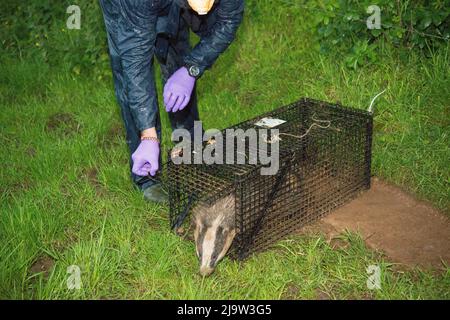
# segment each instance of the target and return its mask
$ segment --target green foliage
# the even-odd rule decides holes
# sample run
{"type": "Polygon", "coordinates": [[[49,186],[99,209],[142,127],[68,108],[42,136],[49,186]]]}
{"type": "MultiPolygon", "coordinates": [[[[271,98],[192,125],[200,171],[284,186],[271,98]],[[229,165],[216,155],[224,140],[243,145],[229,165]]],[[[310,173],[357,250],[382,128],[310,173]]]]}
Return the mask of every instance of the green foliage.
{"type": "Polygon", "coordinates": [[[66,21],[71,15],[65,11],[73,3],[67,0],[56,2],[49,0],[30,0],[26,4],[21,1],[3,1],[0,5],[1,16],[0,21],[0,34],[2,55],[18,57],[24,60],[34,59],[52,65],[67,65],[73,73],[78,75],[82,73],[93,75],[102,78],[110,73],[108,66],[109,64],[105,31],[100,8],[98,1],[84,0],[79,0],[75,3],[81,8],[81,30],[67,30],[66,21]]]}
{"type": "MultiPolygon", "coordinates": [[[[353,68],[378,61],[376,51],[386,43],[417,49],[435,48],[450,40],[449,0],[419,1],[399,0],[395,1],[389,0],[317,0],[319,1],[288,2],[308,11],[308,23],[313,22],[316,30],[322,53],[331,53],[344,54],[346,65],[353,68]],[[374,3],[381,8],[381,17],[382,29],[369,30],[366,25],[366,21],[369,16],[366,9],[374,3]]],[[[110,74],[105,31],[101,12],[98,1],[79,0],[75,3],[81,8],[81,30],[68,30],[66,24],[69,14],[65,10],[73,3],[68,0],[59,1],[57,5],[52,0],[29,0],[25,5],[22,1],[13,0],[0,3],[0,37],[2,54],[25,59],[35,58],[50,64],[65,64],[75,74],[89,74],[101,78],[110,74]]],[[[247,1],[247,18],[256,22],[258,18],[256,14],[260,6],[257,1],[247,1]]],[[[285,4],[289,1],[283,0],[285,4]]]]}
{"type": "Polygon", "coordinates": [[[347,66],[354,68],[377,60],[376,50],[383,47],[383,43],[390,43],[396,46],[401,46],[411,49],[433,49],[447,43],[450,38],[450,21],[449,17],[450,7],[448,0],[420,1],[399,0],[395,1],[389,0],[321,0],[319,1],[309,1],[307,7],[313,14],[316,29],[320,44],[321,52],[326,53],[334,53],[344,54],[347,66]],[[368,29],[366,22],[373,12],[368,13],[367,8],[372,5],[377,5],[381,10],[380,14],[381,20],[381,29],[368,29]]]}

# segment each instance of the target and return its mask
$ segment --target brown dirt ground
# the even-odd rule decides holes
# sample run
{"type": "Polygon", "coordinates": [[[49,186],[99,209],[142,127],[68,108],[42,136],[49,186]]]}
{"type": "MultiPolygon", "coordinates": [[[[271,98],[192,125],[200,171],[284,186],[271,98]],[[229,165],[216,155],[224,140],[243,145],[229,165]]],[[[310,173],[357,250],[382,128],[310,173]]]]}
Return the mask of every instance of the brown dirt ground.
{"type": "Polygon", "coordinates": [[[413,267],[417,266],[428,268],[444,268],[444,263],[450,267],[450,219],[426,203],[417,200],[397,187],[393,186],[374,178],[371,189],[350,203],[338,209],[309,228],[318,229],[327,235],[331,241],[337,235],[346,230],[359,233],[365,240],[369,247],[382,251],[387,255],[390,261],[413,267]]]}
{"type": "Polygon", "coordinates": [[[78,122],[73,114],[69,113],[57,113],[50,116],[47,121],[45,127],[48,132],[53,132],[67,136],[77,133],[81,130],[81,123],[78,122]]]}
{"type": "Polygon", "coordinates": [[[125,133],[125,132],[124,128],[122,124],[117,122],[112,125],[107,131],[104,135],[99,137],[99,145],[105,149],[108,150],[114,147],[120,146],[124,143],[125,133]]]}
{"type": "Polygon", "coordinates": [[[53,267],[55,263],[55,261],[50,257],[45,255],[38,258],[33,264],[30,268],[30,270],[31,274],[42,273],[46,276],[47,276],[50,271],[53,267]]]}
{"type": "Polygon", "coordinates": [[[86,168],[84,169],[82,174],[87,180],[94,188],[95,191],[98,196],[104,196],[107,192],[106,188],[103,186],[99,180],[98,175],[99,173],[97,168],[91,167],[90,168],[86,168]]]}

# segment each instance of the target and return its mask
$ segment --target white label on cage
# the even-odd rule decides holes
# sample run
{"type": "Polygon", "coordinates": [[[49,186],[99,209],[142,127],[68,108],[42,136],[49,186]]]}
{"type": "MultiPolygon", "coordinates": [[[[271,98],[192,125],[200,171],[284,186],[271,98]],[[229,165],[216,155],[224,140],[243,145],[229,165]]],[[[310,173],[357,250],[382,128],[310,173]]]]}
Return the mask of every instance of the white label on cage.
{"type": "Polygon", "coordinates": [[[286,123],[286,121],[284,120],[272,118],[263,118],[254,124],[257,126],[267,128],[273,128],[278,126],[284,123],[286,123]]]}

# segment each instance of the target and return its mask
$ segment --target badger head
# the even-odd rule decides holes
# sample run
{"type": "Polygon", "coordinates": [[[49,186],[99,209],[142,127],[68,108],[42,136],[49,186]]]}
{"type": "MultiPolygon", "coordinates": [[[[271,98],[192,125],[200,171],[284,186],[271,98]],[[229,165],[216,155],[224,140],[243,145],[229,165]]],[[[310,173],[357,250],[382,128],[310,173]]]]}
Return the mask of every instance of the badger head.
{"type": "Polygon", "coordinates": [[[200,274],[203,276],[209,276],[214,272],[215,268],[228,251],[236,234],[235,227],[235,206],[234,195],[230,195],[219,200],[212,205],[199,204],[194,210],[193,215],[193,221],[195,228],[194,234],[196,246],[196,250],[200,263],[200,274]]]}

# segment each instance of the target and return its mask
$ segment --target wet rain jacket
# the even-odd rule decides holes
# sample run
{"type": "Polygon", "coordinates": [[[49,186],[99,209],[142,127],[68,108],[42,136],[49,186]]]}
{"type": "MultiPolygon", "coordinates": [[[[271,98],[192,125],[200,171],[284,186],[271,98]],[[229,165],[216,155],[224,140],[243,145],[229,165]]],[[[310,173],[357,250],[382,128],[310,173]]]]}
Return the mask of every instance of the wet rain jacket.
{"type": "Polygon", "coordinates": [[[200,42],[182,58],[185,65],[195,65],[199,67],[201,74],[212,66],[220,54],[224,52],[234,39],[237,30],[242,20],[244,5],[244,0],[216,0],[213,9],[205,16],[199,16],[188,7],[187,0],[100,0],[108,36],[108,41],[116,87],[116,94],[121,105],[126,105],[129,110],[136,129],[140,131],[157,126],[158,118],[158,108],[153,66],[154,55],[161,61],[165,61],[170,41],[176,40],[182,18],[200,38],[200,42]]]}

